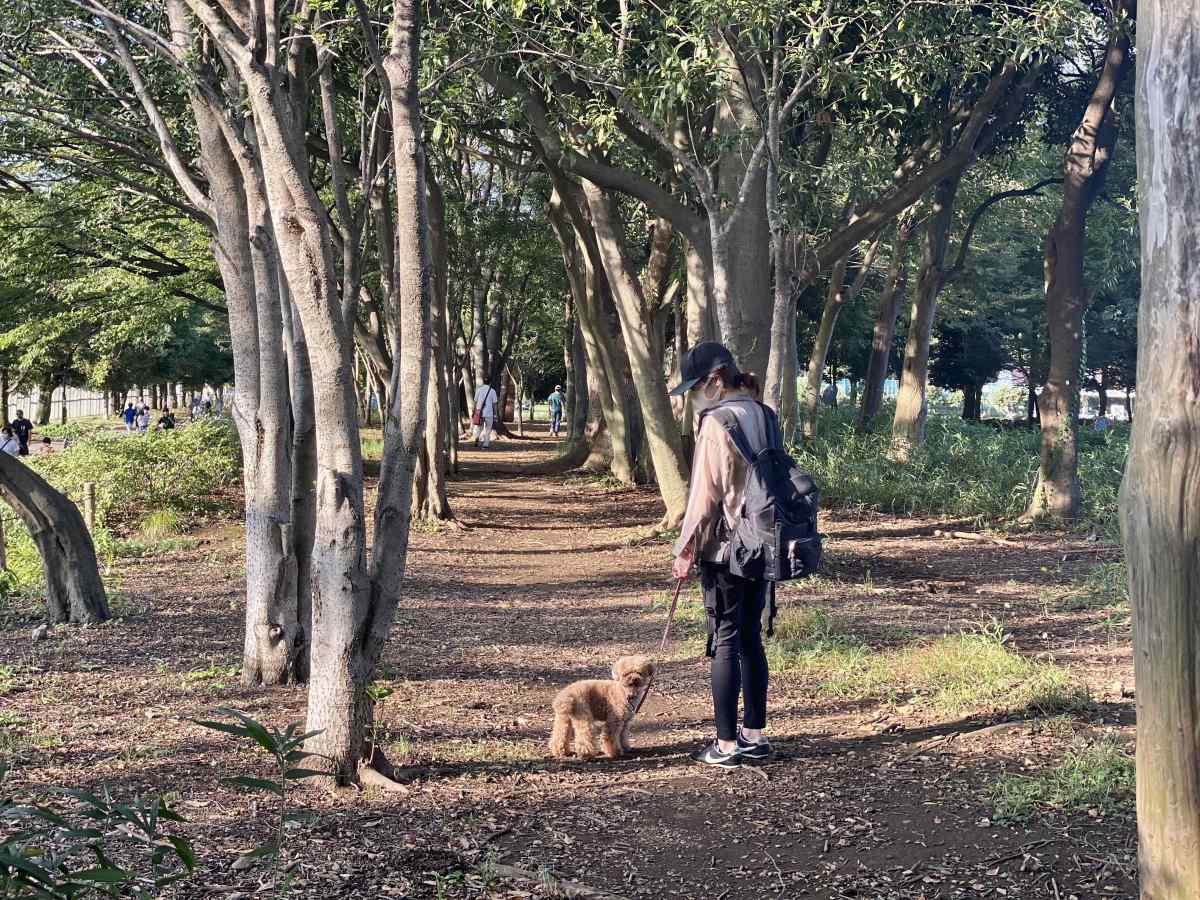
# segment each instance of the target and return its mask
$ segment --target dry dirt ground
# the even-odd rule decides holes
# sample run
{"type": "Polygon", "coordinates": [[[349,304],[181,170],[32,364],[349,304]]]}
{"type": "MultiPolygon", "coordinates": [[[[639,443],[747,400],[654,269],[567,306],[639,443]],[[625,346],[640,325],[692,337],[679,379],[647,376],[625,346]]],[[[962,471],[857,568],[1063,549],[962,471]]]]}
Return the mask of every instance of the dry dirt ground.
{"type": "MultiPolygon", "coordinates": [[[[650,490],[620,490],[577,476],[528,475],[554,456],[545,434],[525,442],[502,441],[490,452],[467,451],[451,498],[463,528],[414,533],[407,590],[379,677],[391,690],[379,709],[380,739],[394,760],[416,768],[405,794],[298,789],[292,800],[309,818],[289,831],[290,897],[616,897],[994,898],[1134,897],[1135,825],[1131,814],[1044,812],[1020,827],[994,823],[984,788],[998,773],[1035,771],[1055,763],[1082,735],[1108,732],[1132,740],[1131,662],[1127,631],[1097,611],[1063,612],[1045,593],[1115,556],[1114,548],[1078,537],[1023,535],[1008,546],[933,536],[934,521],[827,515],[829,570],[824,578],[788,590],[780,602],[824,609],[874,645],[924,640],[998,619],[1022,654],[1048,654],[1087,684],[1098,706],[1084,719],[1050,728],[1031,720],[988,729],[1006,717],[986,714],[948,720],[903,701],[839,701],[818,693],[810,676],[772,676],[769,732],[777,757],[765,765],[728,772],[700,768],[686,755],[712,735],[706,661],[686,631],[666,655],[656,654],[669,578],[666,543],[629,544],[660,512],[650,490]],[[634,729],[632,757],[616,762],[556,762],[545,757],[549,699],[559,687],[578,677],[602,677],[614,657],[634,650],[658,655],[662,671],[634,729]]],[[[232,868],[234,860],[269,837],[275,804],[220,782],[225,776],[268,773],[264,754],[192,723],[222,706],[238,708],[276,727],[304,718],[303,689],[251,690],[239,685],[243,566],[237,525],[232,523],[201,532],[199,546],[119,563],[118,621],[87,629],[57,629],[46,641],[30,641],[30,622],[9,617],[0,633],[0,751],[10,765],[9,791],[35,795],[51,785],[112,789],[119,796],[165,792],[185,816],[201,869],[172,896],[234,898],[269,894],[266,867],[232,868]]]]}

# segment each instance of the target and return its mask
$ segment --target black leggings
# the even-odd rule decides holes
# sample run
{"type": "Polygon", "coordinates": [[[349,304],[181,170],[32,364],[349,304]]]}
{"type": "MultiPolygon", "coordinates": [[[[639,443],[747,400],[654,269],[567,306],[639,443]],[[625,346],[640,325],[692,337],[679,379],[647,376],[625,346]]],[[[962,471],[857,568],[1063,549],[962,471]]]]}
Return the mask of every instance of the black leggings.
{"type": "Polygon", "coordinates": [[[708,631],[708,655],[712,658],[711,680],[718,740],[732,741],[736,738],[738,696],[743,695],[743,723],[746,728],[765,728],[768,668],[762,640],[762,615],[767,602],[768,586],[766,582],[749,580],[730,574],[727,566],[702,562],[700,569],[708,631]]]}

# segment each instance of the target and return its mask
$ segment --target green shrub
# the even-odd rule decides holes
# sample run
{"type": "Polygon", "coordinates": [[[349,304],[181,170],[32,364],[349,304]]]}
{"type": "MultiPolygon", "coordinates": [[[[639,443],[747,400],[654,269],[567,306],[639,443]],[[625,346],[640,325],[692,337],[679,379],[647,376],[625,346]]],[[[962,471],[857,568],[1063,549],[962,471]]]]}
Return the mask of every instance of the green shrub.
{"type": "Polygon", "coordinates": [[[170,510],[184,516],[210,511],[219,505],[214,495],[235,482],[240,472],[240,449],[231,425],[221,420],[204,420],[169,431],[132,435],[122,433],[100,434],[82,440],[51,456],[32,458],[31,466],[79,503],[84,482],[95,482],[97,498],[97,523],[119,531],[128,529],[150,510],[170,510]]]}
{"type": "MultiPolygon", "coordinates": [[[[855,432],[856,410],[842,408],[824,413],[818,427],[818,438],[811,446],[794,449],[799,463],[811,472],[821,488],[823,502],[831,507],[899,514],[944,514],[984,519],[1015,518],[1026,510],[1038,474],[1039,436],[1035,430],[966,422],[950,416],[930,416],[926,426],[926,441],[906,465],[888,460],[891,420],[889,415],[879,415],[865,435],[855,432]]],[[[1084,524],[1099,528],[1109,537],[1117,534],[1117,497],[1128,444],[1128,429],[1112,428],[1106,438],[1081,430],[1080,474],[1084,504],[1084,524]]]]}
{"type": "MultiPolygon", "coordinates": [[[[96,528],[92,536],[100,558],[129,555],[130,543],[120,537],[141,526],[137,547],[153,546],[182,531],[187,518],[214,511],[232,511],[225,493],[241,474],[240,448],[231,426],[224,420],[206,420],[168,431],[134,435],[122,433],[95,433],[50,456],[28,458],[28,464],[73,500],[82,505],[82,485],[88,481],[96,484],[96,528]]],[[[24,597],[41,590],[42,577],[40,557],[33,542],[20,520],[5,506],[1,508],[8,558],[8,571],[0,574],[0,600],[24,597]]],[[[0,606],[0,616],[12,612],[10,602],[0,606]]]]}
{"type": "Polygon", "coordinates": [[[1107,814],[1132,806],[1135,788],[1135,762],[1123,746],[1113,738],[1106,738],[1090,746],[1068,753],[1059,765],[1033,776],[1003,775],[988,786],[988,797],[998,821],[1021,821],[1029,819],[1038,808],[1072,811],[1096,810],[1099,814],[1107,814]]]}

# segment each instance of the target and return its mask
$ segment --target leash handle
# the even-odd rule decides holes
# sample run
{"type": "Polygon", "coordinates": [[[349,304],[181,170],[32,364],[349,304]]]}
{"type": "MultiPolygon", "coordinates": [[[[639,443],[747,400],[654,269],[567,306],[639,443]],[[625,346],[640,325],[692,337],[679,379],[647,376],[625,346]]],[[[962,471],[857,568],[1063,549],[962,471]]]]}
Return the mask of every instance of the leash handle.
{"type": "Polygon", "coordinates": [[[677,579],[671,602],[669,613],[660,644],[660,652],[665,651],[668,643],[677,606],[678,599],[685,579],[677,579]]]}

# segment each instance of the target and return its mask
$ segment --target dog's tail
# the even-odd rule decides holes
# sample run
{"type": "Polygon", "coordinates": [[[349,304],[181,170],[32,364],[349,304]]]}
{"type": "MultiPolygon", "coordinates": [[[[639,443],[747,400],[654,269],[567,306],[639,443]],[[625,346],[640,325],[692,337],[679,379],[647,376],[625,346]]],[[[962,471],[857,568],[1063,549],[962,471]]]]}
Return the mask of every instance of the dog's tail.
{"type": "Polygon", "coordinates": [[[568,757],[573,735],[573,729],[569,715],[565,712],[556,708],[552,730],[548,745],[549,751],[554,757],[568,757]]]}

